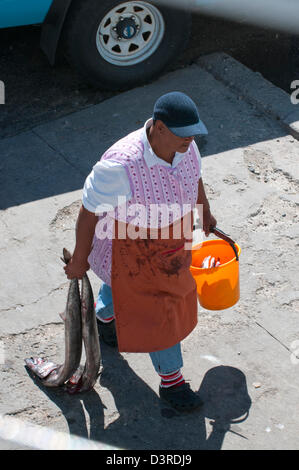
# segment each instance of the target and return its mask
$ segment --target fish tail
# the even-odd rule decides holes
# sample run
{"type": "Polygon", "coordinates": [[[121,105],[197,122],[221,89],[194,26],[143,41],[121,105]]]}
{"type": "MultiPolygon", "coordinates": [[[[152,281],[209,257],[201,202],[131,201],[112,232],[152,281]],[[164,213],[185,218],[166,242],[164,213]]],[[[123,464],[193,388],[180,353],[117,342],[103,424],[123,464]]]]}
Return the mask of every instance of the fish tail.
{"type": "Polygon", "coordinates": [[[70,252],[65,248],[63,248],[63,258],[60,258],[61,260],[67,264],[70,260],[72,256],[70,252]]]}

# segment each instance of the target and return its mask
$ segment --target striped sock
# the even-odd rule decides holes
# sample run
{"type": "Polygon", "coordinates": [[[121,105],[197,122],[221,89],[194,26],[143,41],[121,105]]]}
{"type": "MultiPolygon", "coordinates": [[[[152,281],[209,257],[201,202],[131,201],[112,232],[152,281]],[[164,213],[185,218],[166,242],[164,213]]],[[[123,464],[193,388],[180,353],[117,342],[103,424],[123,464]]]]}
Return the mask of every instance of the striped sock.
{"type": "Polygon", "coordinates": [[[180,370],[180,369],[176,371],[169,374],[158,374],[161,378],[161,382],[160,386],[163,388],[167,388],[176,386],[181,385],[185,383],[185,381],[180,370]]]}
{"type": "MultiPolygon", "coordinates": [[[[97,314],[97,317],[101,322],[106,323],[110,323],[115,318],[114,315],[110,317],[106,318],[105,319],[101,318],[99,314],[97,314]]],[[[94,304],[94,307],[96,307],[96,301],[94,304]]]]}
{"type": "Polygon", "coordinates": [[[113,316],[104,319],[99,316],[96,317],[102,322],[105,323],[109,323],[114,320],[115,317],[113,316]]]}

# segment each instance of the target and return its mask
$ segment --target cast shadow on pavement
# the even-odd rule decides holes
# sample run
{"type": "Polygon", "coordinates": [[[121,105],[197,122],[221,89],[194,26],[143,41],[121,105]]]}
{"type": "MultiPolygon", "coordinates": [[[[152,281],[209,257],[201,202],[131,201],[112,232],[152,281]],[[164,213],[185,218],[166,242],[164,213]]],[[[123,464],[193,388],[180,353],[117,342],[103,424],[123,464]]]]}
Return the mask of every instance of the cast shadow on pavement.
{"type": "Polygon", "coordinates": [[[251,404],[251,400],[248,394],[245,375],[238,369],[228,366],[219,366],[208,370],[203,379],[198,393],[201,397],[204,403],[203,407],[193,413],[179,413],[165,403],[161,401],[157,393],[134,372],[122,355],[105,345],[101,345],[102,350],[103,368],[99,381],[103,389],[103,396],[107,404],[107,392],[115,403],[115,411],[104,416],[104,405],[99,394],[95,390],[82,394],[70,396],[61,389],[54,389],[43,387],[39,381],[35,380],[36,384],[61,411],[67,421],[70,433],[79,436],[91,439],[120,449],[137,450],[188,450],[221,449],[226,433],[231,431],[241,439],[246,439],[237,426],[230,426],[246,420],[248,416],[251,404]],[[212,431],[207,437],[206,418],[210,420],[212,431]],[[85,413],[89,415],[88,421],[85,413]]]}
{"type": "MultiPolygon", "coordinates": [[[[129,133],[142,126],[144,121],[141,115],[137,125],[135,119],[131,119],[125,124],[123,118],[119,126],[110,124],[103,132],[100,122],[96,127],[96,121],[94,116],[88,123],[77,123],[77,127],[87,126],[85,130],[79,130],[75,128],[66,129],[61,121],[50,123],[42,130],[22,133],[10,139],[0,140],[1,163],[0,168],[0,210],[56,196],[74,191],[82,190],[86,178],[103,153],[115,142],[129,133]]],[[[202,158],[222,153],[225,159],[230,157],[224,154],[236,149],[244,149],[259,142],[270,141],[284,137],[289,134],[278,125],[276,121],[258,111],[254,107],[235,97],[232,104],[231,92],[227,90],[228,95],[221,104],[222,96],[220,91],[215,97],[211,91],[204,98],[203,109],[210,109],[207,113],[209,133],[208,137],[196,137],[195,140],[199,147],[202,158]]],[[[143,110],[148,116],[149,111],[143,110]]]]}

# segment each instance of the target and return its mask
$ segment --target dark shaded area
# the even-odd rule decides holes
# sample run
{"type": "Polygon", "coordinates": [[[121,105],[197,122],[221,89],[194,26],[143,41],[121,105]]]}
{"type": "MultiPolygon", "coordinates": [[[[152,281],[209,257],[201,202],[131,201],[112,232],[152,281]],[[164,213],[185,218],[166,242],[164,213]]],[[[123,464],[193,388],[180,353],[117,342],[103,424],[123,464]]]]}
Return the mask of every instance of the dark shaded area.
{"type": "Polygon", "coordinates": [[[299,36],[288,34],[273,30],[252,26],[245,23],[230,22],[230,21],[217,18],[201,16],[194,16],[191,42],[188,51],[184,56],[186,60],[191,60],[198,57],[199,55],[222,51],[230,55],[254,71],[260,72],[263,76],[277,86],[290,93],[290,83],[294,80],[299,78],[299,36]]]}
{"type": "MultiPolygon", "coordinates": [[[[138,120],[127,113],[125,121],[120,113],[106,125],[106,117],[111,111],[111,100],[101,103],[101,113],[95,121],[90,109],[81,112],[79,117],[74,116],[70,125],[67,120],[58,122],[54,121],[43,128],[19,134],[12,139],[0,140],[0,210],[37,200],[76,190],[82,190],[86,178],[93,166],[104,152],[108,148],[118,139],[141,126],[148,117],[148,108],[144,105],[138,114],[138,120]]],[[[210,113],[204,118],[210,133],[208,137],[196,138],[203,158],[236,148],[245,147],[254,143],[271,139],[279,139],[287,133],[276,122],[242,100],[237,100],[228,93],[223,94],[221,87],[214,90],[212,101],[209,83],[205,83],[207,93],[202,93],[201,105],[203,110],[207,109],[210,113]],[[225,120],[225,126],[219,124],[225,120]]],[[[117,107],[133,110],[130,93],[116,97],[117,107]]],[[[188,92],[188,81],[182,91],[188,92]]],[[[145,101],[154,98],[145,97],[145,101]]]]}
{"type": "MultiPolygon", "coordinates": [[[[0,120],[0,138],[13,135],[37,125],[98,103],[117,94],[109,91],[96,90],[85,83],[68,65],[61,57],[55,67],[51,67],[39,45],[41,31],[38,25],[0,30],[0,79],[4,81],[6,88],[6,105],[1,107],[0,120]]],[[[265,77],[289,93],[292,80],[299,79],[299,56],[298,37],[247,25],[193,14],[192,37],[188,48],[171,67],[171,71],[188,65],[201,55],[219,51],[226,52],[253,70],[258,71],[265,77]]]]}

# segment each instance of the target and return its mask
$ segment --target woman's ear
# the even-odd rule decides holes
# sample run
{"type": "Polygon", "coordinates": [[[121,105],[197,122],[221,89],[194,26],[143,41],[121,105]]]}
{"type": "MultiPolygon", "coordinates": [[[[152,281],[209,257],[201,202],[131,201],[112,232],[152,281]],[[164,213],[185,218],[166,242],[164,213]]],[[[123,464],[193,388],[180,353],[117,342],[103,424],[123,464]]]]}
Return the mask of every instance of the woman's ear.
{"type": "Polygon", "coordinates": [[[158,129],[159,134],[164,134],[165,130],[165,127],[162,121],[158,120],[157,120],[155,124],[156,126],[157,131],[158,129]]]}

